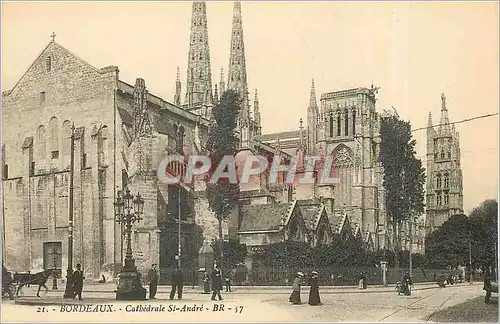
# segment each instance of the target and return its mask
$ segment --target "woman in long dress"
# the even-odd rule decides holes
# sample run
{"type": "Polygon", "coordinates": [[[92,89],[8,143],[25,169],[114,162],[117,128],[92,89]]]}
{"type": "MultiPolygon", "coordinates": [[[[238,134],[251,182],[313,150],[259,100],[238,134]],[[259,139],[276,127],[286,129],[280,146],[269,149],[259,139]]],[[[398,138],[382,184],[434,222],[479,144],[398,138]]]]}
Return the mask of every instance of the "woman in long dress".
{"type": "Polygon", "coordinates": [[[309,299],[308,303],[312,306],[320,305],[322,304],[320,299],[319,292],[318,274],[316,271],[312,271],[311,274],[309,281],[310,288],[309,299]]]}
{"type": "Polygon", "coordinates": [[[300,297],[301,290],[301,286],[303,283],[304,273],[300,272],[298,272],[295,279],[294,278],[293,287],[293,291],[289,298],[289,300],[292,304],[296,305],[301,304],[301,295],[300,297]]]}

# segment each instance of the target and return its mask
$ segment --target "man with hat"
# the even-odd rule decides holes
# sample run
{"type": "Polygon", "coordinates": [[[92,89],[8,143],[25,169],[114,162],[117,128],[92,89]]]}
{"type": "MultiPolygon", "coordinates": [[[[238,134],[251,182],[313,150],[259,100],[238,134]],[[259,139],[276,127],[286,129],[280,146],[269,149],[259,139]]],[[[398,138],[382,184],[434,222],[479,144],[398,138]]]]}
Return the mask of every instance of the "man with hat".
{"type": "Polygon", "coordinates": [[[149,299],[155,299],[155,296],[157,291],[158,279],[157,264],[152,264],[151,268],[148,273],[149,288],[149,299]]]}
{"type": "Polygon", "coordinates": [[[76,270],[74,271],[72,275],[73,285],[73,299],[75,299],[77,295],[81,301],[82,299],[83,281],[85,278],[81,269],[81,264],[78,263],[76,266],[76,270]]]}
{"type": "Polygon", "coordinates": [[[293,287],[293,291],[289,298],[289,300],[293,305],[297,305],[301,304],[301,295],[300,297],[301,289],[301,285],[303,284],[304,274],[303,272],[298,272],[295,279],[294,278],[293,287]]]}
{"type": "Polygon", "coordinates": [[[215,297],[218,296],[219,300],[222,300],[222,296],[221,296],[220,292],[222,289],[222,281],[221,272],[217,265],[212,273],[212,279],[211,277],[212,285],[212,291],[213,291],[211,300],[216,300],[215,297]]]}
{"type": "Polygon", "coordinates": [[[321,302],[319,294],[318,272],[314,271],[312,271],[309,280],[310,290],[308,303],[312,306],[321,305],[321,302]]]}

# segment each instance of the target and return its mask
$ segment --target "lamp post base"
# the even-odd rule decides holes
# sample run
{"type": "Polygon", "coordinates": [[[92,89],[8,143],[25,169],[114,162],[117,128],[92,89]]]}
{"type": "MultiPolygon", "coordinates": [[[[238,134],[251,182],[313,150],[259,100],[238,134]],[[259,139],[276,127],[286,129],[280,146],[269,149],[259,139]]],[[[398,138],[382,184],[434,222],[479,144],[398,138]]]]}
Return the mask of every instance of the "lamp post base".
{"type": "Polygon", "coordinates": [[[142,287],[140,280],[140,274],[134,269],[126,269],[125,267],[119,275],[119,281],[116,292],[116,300],[146,300],[146,289],[142,287]]]}
{"type": "Polygon", "coordinates": [[[73,299],[75,296],[73,292],[73,289],[72,276],[70,271],[67,271],[66,282],[65,292],[64,293],[63,298],[73,299]]]}

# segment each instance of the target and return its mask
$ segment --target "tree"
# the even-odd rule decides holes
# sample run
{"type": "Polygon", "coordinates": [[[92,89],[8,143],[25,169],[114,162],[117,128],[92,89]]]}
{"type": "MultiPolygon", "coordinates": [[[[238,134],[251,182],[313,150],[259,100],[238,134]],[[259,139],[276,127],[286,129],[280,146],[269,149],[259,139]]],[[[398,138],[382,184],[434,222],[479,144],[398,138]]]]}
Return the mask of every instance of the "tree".
{"type": "MultiPolygon", "coordinates": [[[[416,141],[412,137],[411,130],[411,126],[409,122],[399,120],[397,116],[393,116],[382,119],[380,129],[381,144],[380,145],[380,160],[384,169],[383,184],[385,191],[385,201],[387,213],[392,221],[393,233],[393,244],[396,256],[400,256],[401,242],[401,228],[404,222],[411,221],[416,217],[424,212],[424,193],[425,171],[420,160],[416,158],[416,153],[415,149],[416,141]]],[[[396,257],[396,266],[399,266],[399,261],[396,257]]]]}
{"type": "Polygon", "coordinates": [[[308,244],[304,242],[286,241],[284,242],[280,242],[270,245],[262,255],[263,265],[273,267],[283,267],[288,269],[297,268],[308,267],[312,265],[311,258],[311,250],[308,244]]]}
{"type": "Polygon", "coordinates": [[[426,251],[425,253],[428,265],[433,268],[442,269],[450,266],[454,267],[466,264],[469,257],[469,244],[470,236],[469,232],[470,226],[469,218],[462,214],[452,216],[446,221],[435,231],[427,235],[426,240],[426,251]]]}
{"type": "MultiPolygon", "coordinates": [[[[223,264],[225,264],[227,268],[232,269],[236,268],[237,264],[243,263],[247,255],[247,248],[245,244],[241,244],[238,239],[231,239],[223,242],[223,248],[224,250],[222,255],[224,256],[223,264]]],[[[220,255],[220,240],[216,240],[212,246],[216,254],[216,255],[220,255]]]]}
{"type": "Polygon", "coordinates": [[[498,202],[495,200],[486,200],[477,207],[473,209],[469,216],[471,228],[472,252],[474,263],[482,267],[487,267],[496,264],[496,259],[497,253],[496,248],[498,240],[498,234],[497,230],[498,222],[498,202]]]}
{"type": "MultiPolygon", "coordinates": [[[[207,143],[207,148],[212,164],[212,172],[217,167],[225,156],[234,156],[239,148],[239,140],[236,135],[235,131],[237,124],[237,120],[241,106],[241,102],[239,94],[232,90],[227,90],[221,97],[219,103],[212,110],[213,119],[214,123],[210,126],[207,143]]],[[[233,209],[238,204],[239,196],[239,185],[236,183],[231,183],[229,179],[219,178],[216,183],[207,182],[207,192],[209,207],[214,213],[218,221],[219,241],[223,241],[222,226],[223,220],[226,220],[233,209]]],[[[224,249],[220,249],[219,262],[222,271],[224,258],[223,253],[224,249]]]]}

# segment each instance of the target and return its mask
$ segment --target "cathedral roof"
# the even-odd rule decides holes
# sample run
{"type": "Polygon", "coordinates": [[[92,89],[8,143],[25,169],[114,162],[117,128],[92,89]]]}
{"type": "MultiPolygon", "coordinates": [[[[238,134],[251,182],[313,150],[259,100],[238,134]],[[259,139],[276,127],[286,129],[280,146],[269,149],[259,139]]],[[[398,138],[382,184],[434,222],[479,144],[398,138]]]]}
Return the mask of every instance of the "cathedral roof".
{"type": "Polygon", "coordinates": [[[298,139],[300,136],[300,131],[298,130],[293,130],[295,131],[290,131],[274,133],[267,134],[256,136],[255,138],[261,141],[265,142],[269,142],[274,141],[279,137],[280,141],[288,139],[298,139]]]}
{"type": "Polygon", "coordinates": [[[251,231],[255,231],[278,230],[282,223],[282,219],[288,215],[290,203],[275,203],[271,204],[265,204],[247,205],[241,206],[240,214],[241,218],[240,232],[251,231]]]}

